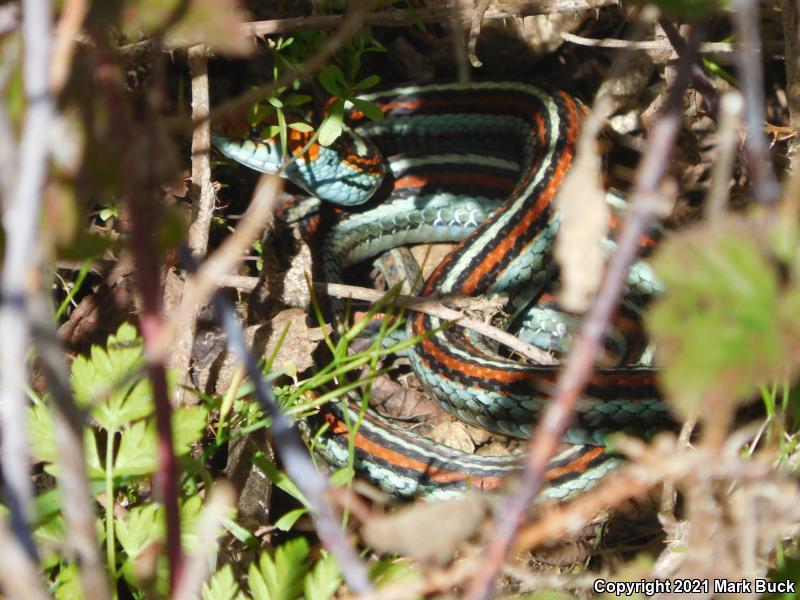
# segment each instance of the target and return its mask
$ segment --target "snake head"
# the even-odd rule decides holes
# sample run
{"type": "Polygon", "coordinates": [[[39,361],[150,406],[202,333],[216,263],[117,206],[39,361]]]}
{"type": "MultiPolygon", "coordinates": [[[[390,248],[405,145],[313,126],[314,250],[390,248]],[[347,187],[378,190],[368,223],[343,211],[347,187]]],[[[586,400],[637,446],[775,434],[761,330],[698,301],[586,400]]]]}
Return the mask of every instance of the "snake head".
{"type": "Polygon", "coordinates": [[[266,140],[249,137],[236,139],[217,133],[212,133],[212,143],[225,156],[256,171],[267,173],[278,173],[311,194],[323,200],[342,205],[359,205],[369,200],[382,183],[385,171],[384,161],[378,149],[371,143],[347,129],[329,146],[323,146],[313,140],[311,134],[290,130],[287,156],[282,152],[280,141],[275,137],[266,140]]]}

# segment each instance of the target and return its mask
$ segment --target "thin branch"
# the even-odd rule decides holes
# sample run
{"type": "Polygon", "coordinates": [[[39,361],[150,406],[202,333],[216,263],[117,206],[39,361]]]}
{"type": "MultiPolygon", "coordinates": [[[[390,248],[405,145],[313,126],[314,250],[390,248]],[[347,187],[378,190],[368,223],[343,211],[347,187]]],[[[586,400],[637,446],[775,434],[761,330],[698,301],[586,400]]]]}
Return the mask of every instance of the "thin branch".
{"type": "Polygon", "coordinates": [[[103,600],[109,597],[109,588],[107,576],[97,537],[95,505],[91,492],[84,451],[84,429],[87,419],[74,402],[70,384],[70,375],[64,360],[64,350],[59,342],[53,319],[53,306],[43,290],[32,302],[32,338],[50,396],[54,417],[54,431],[58,454],[58,471],[57,478],[69,546],[76,558],[84,597],[88,600],[103,600]]]}
{"type": "MultiPolygon", "coordinates": [[[[9,114],[7,103],[1,103],[0,108],[0,193],[2,197],[0,201],[0,208],[4,211],[11,202],[17,180],[17,146],[16,133],[9,114]]],[[[18,40],[7,40],[0,49],[0,90],[7,94],[7,87],[12,78],[16,74],[22,52],[21,45],[18,40]]]]}
{"type": "Polygon", "coordinates": [[[617,306],[628,270],[636,255],[640,239],[651,225],[658,188],[664,176],[682,123],[681,112],[683,96],[690,80],[691,70],[700,41],[699,28],[693,28],[688,51],[679,61],[679,69],[663,114],[654,126],[649,137],[648,146],[637,171],[629,213],[618,240],[618,245],[608,267],[603,284],[595,301],[582,324],[580,333],[567,357],[566,364],[558,379],[553,397],[540,420],[532,437],[528,457],[519,488],[507,496],[505,507],[496,523],[495,533],[484,554],[485,560],[468,587],[467,596],[470,600],[485,600],[490,597],[498,573],[512,545],[527,508],[542,486],[545,470],[573,416],[573,410],[589,379],[612,315],[617,306]]]}
{"type": "MultiPolygon", "coordinates": [[[[211,178],[210,154],[211,150],[210,125],[207,118],[210,108],[210,102],[208,80],[208,61],[206,48],[203,44],[189,48],[188,58],[192,84],[192,118],[199,122],[193,133],[191,150],[192,174],[191,180],[192,212],[192,220],[188,234],[188,245],[193,255],[199,259],[205,256],[207,251],[210,227],[216,201],[216,197],[211,178]]],[[[196,319],[200,303],[187,308],[188,313],[179,325],[172,348],[170,363],[170,369],[179,374],[180,380],[175,389],[174,405],[178,406],[194,397],[185,393],[189,386],[191,354],[196,327],[196,319]]],[[[189,284],[187,280],[183,286],[182,297],[189,293],[189,284]]]]}
{"type": "MultiPolygon", "coordinates": [[[[396,297],[396,306],[431,315],[447,321],[457,322],[459,326],[467,328],[500,343],[537,364],[554,365],[559,363],[551,354],[487,323],[468,317],[462,312],[444,305],[437,300],[429,297],[410,296],[401,294],[396,297]]],[[[340,298],[376,303],[384,298],[385,294],[378,290],[357,286],[336,283],[314,282],[313,287],[316,292],[340,298]]],[[[227,276],[220,279],[220,284],[244,290],[253,290],[258,284],[260,278],[241,276],[227,276]]],[[[450,300],[458,304],[461,300],[468,307],[478,305],[480,309],[486,305],[481,301],[476,302],[474,298],[459,298],[450,300]]]]}
{"type": "MultiPolygon", "coordinates": [[[[589,38],[568,32],[560,32],[561,38],[569,42],[584,46],[608,49],[623,49],[659,53],[674,50],[674,45],[670,42],[666,42],[658,40],[645,40],[637,41],[622,39],[607,38],[601,39],[589,38]]],[[[725,42],[705,42],[698,50],[699,54],[733,54],[739,52],[743,49],[740,44],[725,42]]],[[[764,49],[770,52],[780,52],[783,48],[783,43],[779,41],[763,42],[764,49]]],[[[793,0],[785,0],[789,3],[793,0]]]]}
{"type": "MultiPolygon", "coordinates": [[[[327,479],[316,469],[299,434],[292,426],[288,417],[281,411],[270,385],[265,379],[255,356],[249,351],[237,314],[223,294],[216,292],[213,299],[216,315],[226,335],[229,349],[243,364],[248,376],[253,383],[255,395],[265,412],[271,419],[270,433],[273,445],[280,456],[287,474],[296,484],[307,500],[315,521],[317,534],[324,545],[334,556],[351,591],[357,594],[368,594],[374,591],[365,566],[358,556],[326,498],[329,486],[327,479]]],[[[191,265],[195,264],[194,259],[186,253],[185,261],[191,265]]]]}
{"type": "Polygon", "coordinates": [[[457,80],[462,83],[469,82],[471,75],[470,62],[467,54],[461,21],[461,17],[462,11],[454,4],[449,9],[448,18],[441,21],[446,24],[448,34],[450,38],[453,50],[453,62],[456,66],[457,80]]]}
{"type": "Polygon", "coordinates": [[[235,98],[225,101],[211,111],[207,118],[197,119],[192,119],[193,128],[205,121],[218,119],[235,113],[261,99],[268,96],[278,88],[289,85],[295,80],[305,81],[327,64],[332,56],[349,40],[361,30],[365,19],[377,2],[377,0],[361,0],[341,19],[341,26],[326,41],[313,56],[309,59],[298,69],[289,69],[274,82],[254,88],[235,98]]]}
{"type": "MultiPolygon", "coordinates": [[[[235,113],[274,92],[277,88],[288,85],[294,80],[306,80],[327,64],[331,56],[365,25],[405,26],[417,22],[418,17],[436,22],[449,17],[447,6],[439,7],[429,14],[424,11],[384,11],[372,14],[371,10],[378,3],[374,0],[361,0],[344,15],[333,15],[248,23],[244,25],[246,35],[269,35],[303,29],[337,29],[334,33],[311,59],[298,70],[288,70],[275,82],[254,88],[238,97],[222,103],[210,113],[209,118],[213,121],[235,113]],[[388,15],[386,23],[378,23],[382,15],[388,15]]],[[[511,2],[505,9],[499,1],[487,12],[488,18],[500,19],[557,12],[572,12],[619,4],[618,0],[529,0],[525,2],[511,2]]],[[[185,121],[178,120],[174,126],[186,127],[185,121]]],[[[471,11],[464,15],[467,21],[471,21],[471,11]]],[[[192,119],[193,125],[197,125],[199,121],[192,119]]]]}
{"type": "Polygon", "coordinates": [[[0,6],[0,35],[4,35],[19,28],[20,22],[20,6],[16,3],[11,2],[0,6]]]}
{"type": "MultiPolygon", "coordinates": [[[[420,22],[439,22],[449,19],[454,8],[460,11],[460,22],[471,25],[475,9],[473,2],[468,2],[442,2],[440,6],[413,10],[384,10],[368,15],[364,20],[364,26],[404,27],[420,22]]],[[[503,7],[499,1],[485,11],[483,20],[494,20],[555,13],[597,9],[605,6],[618,5],[618,0],[540,0],[536,1],[520,2],[503,7]]],[[[307,29],[323,30],[328,29],[335,29],[341,25],[344,15],[316,15],[296,18],[270,20],[247,23],[243,26],[245,34],[258,36],[282,34],[307,29]]]]}
{"type": "Polygon", "coordinates": [[[190,47],[188,53],[190,70],[192,81],[192,103],[193,119],[200,123],[194,130],[191,149],[192,155],[193,217],[188,236],[188,245],[194,256],[198,258],[205,256],[207,250],[210,227],[216,199],[211,179],[210,154],[211,143],[210,128],[207,118],[210,108],[210,101],[208,79],[208,57],[205,45],[190,47]]]}
{"type": "MultiPolygon", "coordinates": [[[[403,295],[397,295],[397,306],[432,315],[444,320],[458,322],[459,326],[468,328],[488,338],[501,343],[537,364],[554,365],[558,363],[552,355],[543,350],[521,340],[515,336],[481,321],[466,316],[463,312],[447,307],[437,300],[427,297],[418,297],[403,295]]],[[[385,294],[379,291],[361,287],[334,283],[318,283],[313,284],[315,290],[340,298],[361,300],[374,303],[382,299],[385,294]]]]}
{"type": "Polygon", "coordinates": [[[20,544],[20,540],[9,528],[5,517],[0,517],[0,586],[3,590],[5,596],[10,598],[32,600],[50,600],[51,596],[44,587],[38,564],[30,556],[28,551],[20,544]]]}
{"type": "Polygon", "coordinates": [[[202,586],[210,574],[211,567],[214,563],[219,547],[217,541],[222,530],[221,522],[235,510],[236,500],[236,493],[232,484],[223,479],[214,483],[204,507],[196,529],[196,544],[194,553],[188,558],[182,579],[178,581],[172,596],[174,600],[192,600],[200,597],[202,586]]]}
{"type": "Polygon", "coordinates": [[[481,26],[487,12],[491,4],[491,0],[478,0],[478,3],[472,12],[470,25],[469,36],[467,46],[467,51],[470,64],[475,68],[481,67],[482,63],[476,54],[477,43],[480,36],[481,26]]]}
{"type": "Polygon", "coordinates": [[[737,91],[729,91],[722,98],[720,104],[719,122],[717,136],[718,155],[712,166],[711,181],[705,207],[706,216],[710,219],[717,219],[724,214],[730,194],[730,183],[736,154],[739,120],[743,107],[743,98],[737,91]]]}
{"type": "MultiPolygon", "coordinates": [[[[126,190],[130,228],[130,244],[136,267],[142,303],[140,326],[145,349],[146,367],[153,390],[156,419],[158,472],[156,476],[156,490],[165,507],[166,521],[166,547],[170,570],[170,588],[180,579],[183,560],[180,533],[180,517],[178,509],[178,468],[172,443],[171,405],[168,393],[165,363],[155,350],[162,335],[159,253],[155,247],[151,227],[158,222],[159,207],[156,197],[155,161],[149,160],[144,167],[138,162],[139,155],[133,149],[142,147],[139,138],[134,136],[132,110],[120,86],[120,72],[106,38],[107,31],[95,32],[95,77],[105,97],[113,128],[121,146],[127,149],[121,171],[126,190]]],[[[148,119],[144,126],[147,157],[156,156],[155,146],[158,139],[158,115],[151,112],[159,101],[150,94],[159,95],[159,68],[160,52],[157,45],[151,53],[155,59],[154,87],[149,93],[148,119]]]]}
{"type": "Polygon", "coordinates": [[[159,338],[152,348],[152,352],[157,356],[166,358],[172,350],[172,344],[175,337],[174,332],[181,330],[185,322],[195,314],[195,307],[208,304],[220,283],[235,267],[253,243],[272,222],[274,208],[282,186],[282,180],[277,175],[264,175],[257,184],[247,211],[239,221],[235,230],[202,264],[187,280],[180,306],[170,317],[159,338]]]}
{"type": "Polygon", "coordinates": [[[28,378],[27,354],[30,343],[29,301],[41,283],[38,271],[40,251],[39,228],[43,191],[48,171],[48,151],[46,141],[55,112],[54,100],[49,90],[49,72],[52,8],[48,0],[28,0],[24,4],[22,27],[25,57],[23,68],[23,79],[27,103],[20,144],[15,189],[3,218],[6,237],[1,284],[0,325],[4,340],[0,347],[0,419],[2,423],[2,455],[0,459],[5,487],[5,495],[11,514],[12,527],[21,544],[32,557],[37,553],[28,528],[33,497],[27,434],[27,400],[25,392],[28,378]]]}
{"type": "MultiPolygon", "coordinates": [[[[790,124],[795,130],[800,130],[800,6],[796,0],[782,0],[781,6],[785,45],[786,89],[787,103],[789,112],[790,124]]],[[[796,170],[796,165],[800,151],[800,138],[796,136],[790,141],[788,152],[793,164],[792,169],[796,170]]]]}
{"type": "MultiPolygon", "coordinates": [[[[691,67],[691,74],[692,86],[701,94],[707,105],[709,111],[712,115],[716,115],[719,109],[719,94],[699,64],[695,61],[691,67]]],[[[685,41],[673,23],[667,19],[661,18],[659,23],[679,58],[687,52],[687,46],[685,41]]]]}
{"type": "Polygon", "coordinates": [[[766,120],[765,113],[764,83],[761,44],[759,29],[759,10],[757,0],[733,0],[733,16],[737,37],[743,48],[737,55],[739,67],[739,76],[742,82],[748,130],[746,147],[755,198],[761,202],[771,202],[777,199],[780,190],[772,166],[766,138],[763,131],[763,126],[766,120]]]}
{"type": "Polygon", "coordinates": [[[609,477],[589,493],[583,494],[570,503],[548,510],[534,522],[521,530],[515,542],[515,551],[522,551],[540,546],[554,540],[562,539],[580,530],[599,514],[632,499],[640,499],[661,482],[660,473],[655,473],[636,464],[609,477]]]}
{"type": "Polygon", "coordinates": [[[56,28],[50,72],[51,88],[54,94],[60,93],[68,79],[75,50],[78,35],[88,11],[88,0],[66,0],[63,4],[60,17],[56,28]]]}
{"type": "MultiPolygon", "coordinates": [[[[169,567],[170,590],[174,589],[182,576],[184,558],[181,540],[181,523],[178,503],[180,474],[174,450],[172,427],[172,408],[168,391],[166,361],[153,355],[151,349],[155,348],[164,327],[162,309],[161,269],[152,231],[152,223],[158,223],[161,210],[158,199],[159,179],[156,160],[146,160],[141,177],[132,180],[134,194],[127,197],[130,218],[131,248],[137,272],[142,303],[140,318],[146,363],[153,392],[157,439],[157,460],[158,470],[155,475],[156,489],[164,505],[166,528],[166,550],[169,567]]],[[[147,110],[144,116],[143,156],[150,157],[158,156],[162,112],[165,99],[166,75],[164,60],[159,39],[153,46],[151,53],[152,80],[147,92],[147,110]]]]}
{"type": "Polygon", "coordinates": [[[546,512],[521,531],[515,542],[514,549],[520,551],[533,548],[565,536],[578,530],[592,518],[603,510],[619,506],[625,501],[642,497],[661,482],[680,482],[683,487],[690,488],[702,481],[707,483],[717,481],[761,482],[773,480],[777,477],[769,458],[743,460],[737,452],[738,446],[728,443],[723,450],[713,451],[701,448],[690,448],[686,439],[673,439],[673,443],[645,444],[642,440],[624,437],[618,441],[618,449],[628,457],[631,461],[587,494],[581,495],[568,504],[556,507],[546,512]]]}

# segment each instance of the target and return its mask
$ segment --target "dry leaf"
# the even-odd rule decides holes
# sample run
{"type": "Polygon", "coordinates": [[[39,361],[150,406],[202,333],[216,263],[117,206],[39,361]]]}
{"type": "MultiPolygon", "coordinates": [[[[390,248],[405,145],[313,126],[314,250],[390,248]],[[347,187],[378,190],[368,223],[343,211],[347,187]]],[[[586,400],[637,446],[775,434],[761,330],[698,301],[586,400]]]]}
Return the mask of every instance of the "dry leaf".
{"type": "Polygon", "coordinates": [[[449,421],[438,425],[431,431],[430,436],[434,441],[469,454],[475,453],[475,446],[471,437],[464,424],[456,421],[449,421]]]}
{"type": "Polygon", "coordinates": [[[442,565],[451,561],[461,544],[474,535],[486,514],[486,499],[479,493],[469,493],[462,498],[438,503],[419,502],[390,514],[372,519],[362,526],[362,534],[366,544],[381,553],[396,553],[414,558],[423,563],[433,562],[442,565]]]}
{"type": "Polygon", "coordinates": [[[592,130],[587,127],[579,139],[576,157],[570,170],[556,197],[556,204],[561,216],[561,224],[556,240],[554,253],[561,270],[562,287],[559,296],[560,303],[567,311],[581,313],[585,311],[598,288],[603,274],[605,257],[603,241],[607,231],[610,215],[601,180],[602,165],[592,130]]]}

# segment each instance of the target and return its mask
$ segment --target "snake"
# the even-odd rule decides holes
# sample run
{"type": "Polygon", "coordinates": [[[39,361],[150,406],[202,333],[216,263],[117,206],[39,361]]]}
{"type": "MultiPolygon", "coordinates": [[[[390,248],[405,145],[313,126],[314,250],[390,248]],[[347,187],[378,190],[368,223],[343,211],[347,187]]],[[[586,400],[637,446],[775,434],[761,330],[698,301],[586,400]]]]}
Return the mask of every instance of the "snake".
{"type": "MultiPolygon", "coordinates": [[[[385,118],[374,122],[350,102],[345,130],[333,145],[323,147],[308,134],[291,130],[285,156],[277,139],[233,138],[214,133],[214,144],[225,156],[260,172],[278,172],[319,201],[342,205],[337,222],[321,242],[322,276],[329,281],[339,281],[345,268],[391,248],[409,244],[447,241],[457,243],[425,282],[421,296],[439,299],[484,296],[505,298],[509,323],[523,321],[552,280],[555,270],[550,252],[561,220],[553,201],[573,162],[584,110],[580,102],[562,90],[526,81],[480,81],[404,85],[363,93],[358,97],[379,107],[385,118]]],[[[555,388],[558,366],[521,363],[475,332],[419,311],[407,318],[407,335],[421,340],[406,352],[412,369],[423,386],[445,410],[467,423],[498,434],[528,438],[555,388]]],[[[494,490],[521,467],[521,456],[483,456],[464,453],[397,425],[362,403],[359,394],[351,392],[320,410],[325,433],[315,438],[315,451],[333,466],[346,465],[354,449],[356,470],[388,491],[402,497],[449,498],[468,489],[494,490]]],[[[648,365],[630,364],[596,369],[576,409],[574,421],[565,434],[563,451],[551,459],[545,478],[547,485],[538,499],[566,500],[589,489],[623,461],[605,447],[608,433],[623,431],[641,434],[663,427],[670,419],[655,386],[656,369],[648,365]]],[[[658,293],[661,286],[641,260],[628,276],[629,287],[646,296],[658,293]]]]}

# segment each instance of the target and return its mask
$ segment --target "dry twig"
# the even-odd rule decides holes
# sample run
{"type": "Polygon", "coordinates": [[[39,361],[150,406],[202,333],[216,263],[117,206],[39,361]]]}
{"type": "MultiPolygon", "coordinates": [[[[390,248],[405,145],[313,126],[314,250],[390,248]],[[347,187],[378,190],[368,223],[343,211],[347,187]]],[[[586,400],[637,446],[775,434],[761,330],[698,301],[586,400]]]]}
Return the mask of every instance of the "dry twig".
{"type": "Polygon", "coordinates": [[[717,219],[723,215],[729,198],[730,184],[736,154],[739,120],[743,106],[743,99],[738,92],[732,91],[727,93],[721,98],[720,107],[717,145],[718,149],[718,156],[712,167],[711,182],[705,208],[708,219],[717,219]]]}
{"type": "Polygon", "coordinates": [[[211,490],[200,517],[196,532],[196,545],[194,553],[187,558],[187,563],[183,573],[182,579],[178,581],[173,594],[173,600],[192,600],[199,597],[204,582],[208,577],[219,547],[217,539],[220,535],[222,521],[230,516],[236,506],[236,493],[232,484],[225,480],[216,482],[211,490]]]}
{"type": "Polygon", "coordinates": [[[61,505],[67,532],[66,538],[70,549],[76,558],[84,597],[88,600],[103,600],[109,597],[109,588],[105,566],[99,547],[96,528],[95,504],[91,492],[84,450],[84,428],[87,420],[75,403],[72,394],[69,371],[64,361],[64,350],[59,342],[52,318],[52,305],[43,290],[32,302],[32,340],[36,347],[37,355],[50,395],[54,419],[54,434],[58,452],[58,485],[61,495],[61,505]]]}
{"type": "MultiPolygon", "coordinates": [[[[656,53],[660,54],[674,49],[674,44],[659,40],[642,40],[636,41],[632,40],[608,38],[599,39],[595,38],[589,38],[568,32],[561,32],[562,39],[569,42],[584,46],[608,49],[623,49],[656,53]]],[[[702,54],[732,54],[743,50],[738,44],[729,42],[708,42],[701,45],[698,52],[702,54]]],[[[782,42],[764,42],[763,48],[770,52],[776,52],[783,49],[782,42]]]]}
{"type": "MultiPolygon", "coordinates": [[[[170,569],[170,589],[180,580],[183,561],[180,532],[181,525],[178,507],[178,468],[173,449],[171,416],[172,412],[167,385],[165,361],[157,351],[163,332],[159,257],[151,231],[151,225],[158,222],[159,205],[156,198],[157,184],[154,161],[148,161],[143,172],[136,152],[130,150],[124,154],[125,162],[121,170],[127,197],[130,228],[130,245],[136,266],[142,303],[140,325],[145,351],[146,368],[151,382],[155,407],[157,440],[157,459],[156,490],[165,507],[166,523],[166,548],[170,569]]],[[[120,71],[113,52],[106,39],[107,31],[95,32],[95,76],[109,108],[112,126],[121,146],[129,149],[142,148],[140,138],[133,133],[134,118],[128,98],[120,87],[120,71]]],[[[154,112],[161,100],[163,77],[160,48],[156,43],[151,53],[154,59],[154,82],[149,94],[148,112],[144,130],[144,143],[149,157],[157,156],[156,147],[158,140],[158,113],[154,112]]]]}
{"type": "Polygon", "coordinates": [[[188,277],[180,307],[172,314],[153,350],[159,356],[166,358],[170,354],[176,331],[183,329],[188,320],[193,320],[197,306],[208,304],[219,285],[240,261],[243,256],[263,231],[271,225],[275,204],[281,189],[282,181],[277,175],[263,175],[256,187],[249,206],[232,235],[228,236],[221,246],[201,264],[195,273],[188,277]]]}
{"type": "MultiPolygon", "coordinates": [[[[487,7],[482,17],[483,20],[496,20],[529,16],[598,9],[607,6],[619,5],[618,0],[528,0],[524,2],[505,3],[494,1],[492,6],[487,7]]],[[[364,25],[386,27],[405,27],[421,21],[426,22],[440,22],[447,19],[454,8],[461,13],[460,19],[463,24],[473,24],[474,2],[443,2],[440,6],[410,10],[397,9],[385,10],[368,15],[364,19],[364,25]]],[[[303,17],[262,21],[248,23],[243,26],[245,34],[258,36],[280,34],[307,29],[315,29],[320,30],[335,29],[342,24],[343,15],[315,15],[303,17]]]]}
{"type": "Polygon", "coordinates": [[[63,3],[60,17],[56,28],[52,59],[50,67],[50,79],[52,92],[56,95],[62,90],[68,79],[77,41],[77,36],[82,26],[88,10],[88,0],[68,0],[63,3]]]}
{"type": "Polygon", "coordinates": [[[485,17],[486,13],[490,7],[491,0],[479,0],[477,6],[474,10],[471,21],[468,41],[467,46],[467,51],[470,64],[475,68],[481,67],[482,63],[477,56],[476,50],[478,39],[480,35],[482,21],[485,17]]]}
{"type": "MultiPolygon", "coordinates": [[[[203,44],[189,48],[188,53],[189,65],[192,82],[192,118],[198,122],[192,137],[192,175],[191,179],[192,219],[188,234],[188,246],[194,256],[199,259],[206,256],[210,227],[217,196],[212,185],[210,159],[211,146],[210,125],[207,118],[210,108],[208,80],[207,49],[203,44]]],[[[180,374],[180,380],[176,388],[173,404],[178,407],[192,397],[184,393],[189,383],[191,354],[196,328],[196,319],[200,304],[185,308],[189,312],[180,323],[175,335],[170,362],[170,369],[180,374]]],[[[190,285],[188,281],[183,284],[182,297],[190,293],[190,285]]]]}
{"type": "Polygon", "coordinates": [[[54,99],[49,90],[49,71],[52,7],[47,0],[30,0],[23,3],[22,27],[25,51],[23,78],[27,103],[18,155],[16,184],[3,218],[6,236],[2,273],[0,315],[0,329],[3,333],[4,343],[0,345],[0,418],[2,422],[2,454],[0,458],[5,486],[5,497],[11,512],[11,521],[14,534],[32,558],[37,554],[28,528],[33,497],[27,434],[27,399],[25,391],[28,377],[27,353],[30,346],[30,325],[29,302],[41,284],[39,270],[40,248],[39,229],[43,192],[48,170],[48,149],[45,143],[55,111],[54,99]]]}
{"type": "Polygon", "coordinates": [[[9,529],[5,517],[0,519],[0,583],[5,594],[10,598],[36,600],[50,600],[51,596],[44,587],[37,563],[31,559],[27,551],[21,544],[17,536],[9,529]]]}
{"type": "Polygon", "coordinates": [[[750,173],[752,178],[754,197],[761,202],[772,202],[778,198],[779,188],[771,163],[767,141],[763,132],[763,126],[766,120],[765,113],[764,86],[761,43],[759,29],[759,10],[756,0],[734,0],[733,17],[737,36],[743,48],[737,55],[739,67],[739,75],[744,89],[745,107],[748,131],[746,145],[750,173]]]}
{"type": "Polygon", "coordinates": [[[222,294],[217,292],[213,298],[215,310],[225,332],[229,349],[242,363],[254,386],[254,393],[265,412],[272,420],[270,431],[272,443],[280,456],[286,472],[306,498],[315,522],[317,534],[324,545],[335,557],[345,580],[352,591],[359,594],[368,594],[373,592],[366,567],[350,543],[346,532],[341,529],[340,523],[326,498],[329,486],[327,479],[316,468],[299,434],[277,404],[270,385],[265,379],[257,360],[249,350],[235,311],[222,294]]]}
{"type": "MultiPolygon", "coordinates": [[[[782,7],[785,48],[786,84],[786,94],[790,120],[790,125],[796,130],[800,130],[800,7],[796,0],[782,0],[782,7]]],[[[800,151],[800,139],[796,135],[789,143],[789,154],[795,170],[798,155],[800,151]]]]}
{"type": "MultiPolygon", "coordinates": [[[[467,328],[504,345],[537,364],[550,365],[558,364],[555,358],[548,353],[519,339],[515,336],[481,321],[468,317],[464,313],[446,306],[433,298],[402,295],[397,296],[396,302],[397,306],[435,316],[441,319],[456,322],[459,326],[467,328]]],[[[364,301],[374,303],[383,299],[385,294],[380,291],[368,288],[336,283],[314,282],[313,286],[315,291],[339,298],[364,301]]],[[[221,284],[240,289],[254,289],[260,280],[256,277],[228,276],[220,279],[221,284]]],[[[463,300],[470,304],[471,299],[465,298],[463,300]]]]}

